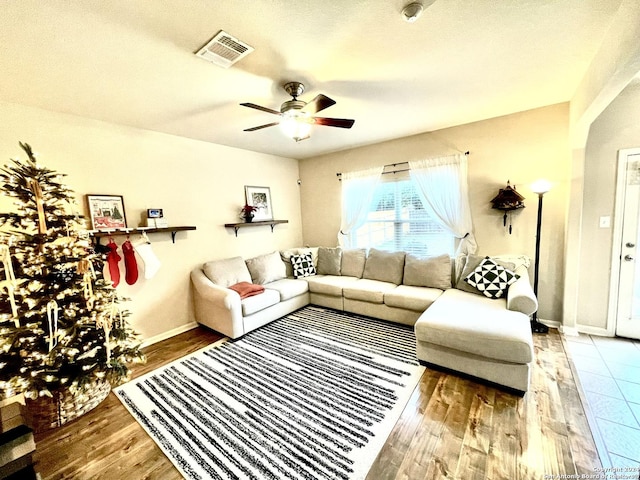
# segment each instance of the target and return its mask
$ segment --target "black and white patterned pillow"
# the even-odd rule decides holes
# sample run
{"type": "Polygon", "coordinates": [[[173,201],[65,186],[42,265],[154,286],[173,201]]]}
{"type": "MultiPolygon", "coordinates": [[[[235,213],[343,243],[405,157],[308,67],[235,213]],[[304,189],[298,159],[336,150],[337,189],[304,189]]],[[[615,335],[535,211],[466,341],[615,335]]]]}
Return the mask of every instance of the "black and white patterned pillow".
{"type": "Polygon", "coordinates": [[[313,262],[312,255],[310,252],[297,255],[292,255],[290,258],[293,270],[293,274],[295,278],[299,278],[311,276],[316,274],[316,270],[313,262]]]}
{"type": "Polygon", "coordinates": [[[505,293],[509,286],[515,282],[520,277],[513,272],[499,265],[487,256],[478,266],[478,267],[465,277],[465,281],[476,288],[486,296],[494,299],[501,298],[505,293]]]}

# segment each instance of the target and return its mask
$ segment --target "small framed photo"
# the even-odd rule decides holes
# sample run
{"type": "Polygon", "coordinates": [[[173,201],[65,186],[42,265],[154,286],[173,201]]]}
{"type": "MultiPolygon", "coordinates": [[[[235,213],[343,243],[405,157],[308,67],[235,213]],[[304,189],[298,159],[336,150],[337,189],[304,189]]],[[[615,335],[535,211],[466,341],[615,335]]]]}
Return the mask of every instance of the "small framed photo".
{"type": "Polygon", "coordinates": [[[257,209],[254,215],[254,221],[260,221],[273,220],[273,214],[269,187],[249,186],[245,186],[246,204],[257,208],[257,209]]]}
{"type": "Polygon", "coordinates": [[[86,196],[91,222],[91,228],[98,231],[103,230],[121,229],[127,227],[126,220],[123,196],[119,195],[95,195],[91,194],[86,196]]]}
{"type": "Polygon", "coordinates": [[[151,209],[147,209],[147,218],[163,218],[163,209],[157,208],[153,208],[151,209]]]}

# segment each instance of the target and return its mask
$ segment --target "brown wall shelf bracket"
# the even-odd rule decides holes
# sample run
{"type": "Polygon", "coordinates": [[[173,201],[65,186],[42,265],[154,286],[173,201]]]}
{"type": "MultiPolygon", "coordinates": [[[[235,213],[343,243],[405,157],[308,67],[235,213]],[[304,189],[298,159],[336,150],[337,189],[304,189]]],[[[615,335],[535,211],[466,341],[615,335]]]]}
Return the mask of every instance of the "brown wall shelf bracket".
{"type": "Polygon", "coordinates": [[[271,227],[271,230],[273,233],[275,225],[280,224],[288,223],[288,220],[268,220],[264,221],[243,222],[237,223],[228,223],[223,226],[229,228],[233,228],[235,232],[235,236],[237,237],[239,228],[248,227],[252,227],[268,225],[271,227]]]}

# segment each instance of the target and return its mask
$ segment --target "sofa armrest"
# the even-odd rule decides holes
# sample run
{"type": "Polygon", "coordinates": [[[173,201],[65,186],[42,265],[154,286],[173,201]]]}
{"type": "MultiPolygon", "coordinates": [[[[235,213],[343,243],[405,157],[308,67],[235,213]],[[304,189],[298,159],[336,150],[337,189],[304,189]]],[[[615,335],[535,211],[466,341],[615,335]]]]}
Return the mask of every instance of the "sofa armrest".
{"type": "Polygon", "coordinates": [[[241,301],[238,293],[227,288],[214,284],[204,273],[201,268],[196,268],[191,273],[191,280],[193,287],[194,308],[196,321],[201,324],[207,326],[232,338],[237,338],[245,333],[244,330],[241,301]]]}
{"type": "Polygon", "coordinates": [[[523,313],[526,315],[530,315],[537,311],[538,307],[538,302],[529,280],[528,270],[524,265],[517,268],[515,273],[519,275],[519,279],[509,287],[507,294],[507,307],[509,310],[516,311],[523,313]]]}
{"type": "Polygon", "coordinates": [[[192,281],[195,289],[202,298],[209,301],[218,303],[226,309],[231,310],[236,296],[239,303],[240,299],[238,293],[230,289],[217,285],[209,280],[201,269],[196,269],[191,274],[192,281]]]}

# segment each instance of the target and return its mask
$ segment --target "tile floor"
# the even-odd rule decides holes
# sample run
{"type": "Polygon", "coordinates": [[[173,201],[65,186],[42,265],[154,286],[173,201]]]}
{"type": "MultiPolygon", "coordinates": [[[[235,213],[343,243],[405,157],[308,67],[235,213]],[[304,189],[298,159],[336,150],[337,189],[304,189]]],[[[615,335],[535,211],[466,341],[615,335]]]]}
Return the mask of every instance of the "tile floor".
{"type": "Polygon", "coordinates": [[[581,385],[586,403],[585,408],[598,450],[603,467],[628,467],[640,470],[640,341],[634,341],[617,337],[613,338],[581,334],[577,336],[564,336],[565,347],[578,375],[578,381],[581,385]]]}

